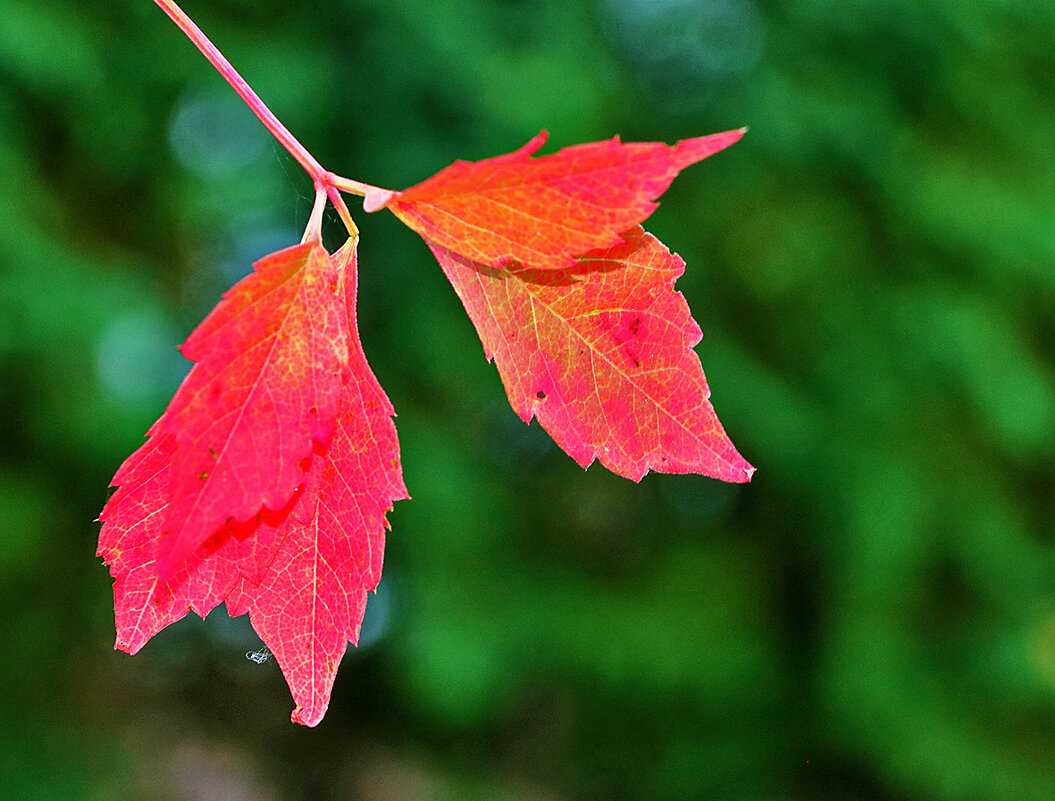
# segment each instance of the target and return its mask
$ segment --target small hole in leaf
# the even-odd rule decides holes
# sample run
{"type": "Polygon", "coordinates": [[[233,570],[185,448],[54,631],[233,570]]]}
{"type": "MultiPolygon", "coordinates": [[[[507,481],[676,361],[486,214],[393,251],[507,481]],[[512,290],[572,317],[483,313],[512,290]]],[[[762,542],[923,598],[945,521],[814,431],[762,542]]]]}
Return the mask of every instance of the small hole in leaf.
{"type": "Polygon", "coordinates": [[[536,397],[541,400],[546,398],[546,394],[543,390],[539,390],[536,394],[536,397]]]}

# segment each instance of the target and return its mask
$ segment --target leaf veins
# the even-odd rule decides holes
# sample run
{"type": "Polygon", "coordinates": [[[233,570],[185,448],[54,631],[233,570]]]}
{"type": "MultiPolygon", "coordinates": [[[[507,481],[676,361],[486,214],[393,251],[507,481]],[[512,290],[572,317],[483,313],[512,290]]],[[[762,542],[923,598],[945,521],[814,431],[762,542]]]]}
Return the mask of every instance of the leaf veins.
{"type": "Polygon", "coordinates": [[[461,299],[482,340],[487,358],[495,361],[513,409],[527,422],[534,416],[568,454],[585,467],[596,458],[614,472],[637,481],[649,470],[672,473],[696,472],[733,482],[748,482],[754,470],[732,446],[709,401],[709,389],[699,360],[692,348],[702,337],[682,295],[672,288],[685,263],[644,230],[635,227],[617,246],[585,254],[574,267],[558,272],[481,265],[429,241],[430,248],[461,299]]]}

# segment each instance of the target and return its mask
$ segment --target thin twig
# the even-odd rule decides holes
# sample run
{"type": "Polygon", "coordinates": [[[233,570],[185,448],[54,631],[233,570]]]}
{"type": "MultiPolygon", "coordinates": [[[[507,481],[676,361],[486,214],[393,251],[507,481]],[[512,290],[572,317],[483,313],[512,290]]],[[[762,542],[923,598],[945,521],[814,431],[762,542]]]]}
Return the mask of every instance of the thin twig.
{"type": "Polygon", "coordinates": [[[220,73],[278,141],[308,173],[314,182],[326,184],[325,171],[319,163],[268,108],[256,93],[198,27],[173,0],[155,0],[156,4],[170,17],[220,73]]]}

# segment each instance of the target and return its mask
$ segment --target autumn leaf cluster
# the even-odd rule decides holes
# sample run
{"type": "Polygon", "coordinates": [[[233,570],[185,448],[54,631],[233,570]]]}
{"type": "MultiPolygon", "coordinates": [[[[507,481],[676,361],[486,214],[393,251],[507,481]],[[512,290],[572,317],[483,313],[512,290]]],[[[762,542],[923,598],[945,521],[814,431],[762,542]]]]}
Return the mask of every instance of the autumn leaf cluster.
{"type": "MultiPolygon", "coordinates": [[[[190,335],[180,350],[194,365],[141,447],[126,460],[111,482],[117,488],[102,512],[99,551],[113,574],[118,648],[134,654],[156,633],[191,610],[202,616],[224,601],[231,616],[246,613],[282,669],[296,703],[293,720],[313,727],[322,719],[346,644],[357,641],[368,594],[380,580],[387,512],[406,495],[391,404],[366,363],[356,327],[357,235],[331,255],[311,228],[303,243],[262,258],[190,335]]],[[[754,470],[733,447],[710,404],[708,384],[694,350],[702,334],[675,285],[685,263],[640,226],[680,170],[736,142],[744,131],[732,131],[666,145],[605,140],[533,158],[546,139],[544,132],[513,153],[474,163],[456,162],[417,186],[398,192],[370,187],[362,192],[367,212],[387,208],[422,237],[461,299],[481,339],[487,359],[494,360],[512,407],[526,423],[535,418],[563,450],[585,468],[595,460],[635,482],[648,472],[699,473],[728,481],[748,481],[754,470]]]]}

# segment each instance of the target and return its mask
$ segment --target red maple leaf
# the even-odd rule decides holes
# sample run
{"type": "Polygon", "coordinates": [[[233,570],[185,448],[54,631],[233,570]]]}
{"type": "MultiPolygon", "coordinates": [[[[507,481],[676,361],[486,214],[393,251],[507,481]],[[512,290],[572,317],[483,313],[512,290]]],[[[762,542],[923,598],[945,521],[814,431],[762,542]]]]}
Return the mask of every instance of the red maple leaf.
{"type": "MultiPolygon", "coordinates": [[[[167,526],[180,493],[179,471],[191,469],[179,459],[180,438],[169,429],[175,404],[185,394],[182,387],[146,442],[122,466],[113,482],[120,485],[102,512],[99,552],[115,578],[116,647],[134,654],[157,632],[192,610],[203,617],[224,599],[232,616],[249,611],[251,623],[279,662],[297,704],[293,720],[316,726],[326,710],[335,674],[349,640],[356,643],[368,593],[375,588],[381,574],[385,518],[394,501],[408,497],[402,481],[392,407],[366,363],[355,327],[356,268],[355,239],[331,258],[322,251],[339,283],[328,290],[338,304],[346,332],[340,392],[327,437],[312,436],[307,454],[293,463],[294,484],[283,507],[275,510],[259,503],[248,519],[223,521],[170,570],[162,570],[158,562],[169,533],[167,526]]],[[[257,275],[271,275],[259,267],[293,256],[318,261],[321,247],[317,242],[282,251],[257,265],[257,275]]],[[[238,309],[221,305],[202,327],[224,330],[225,323],[238,317],[238,309]]],[[[247,450],[243,467],[265,472],[270,464],[247,450]]],[[[199,413],[208,414],[207,404],[199,401],[199,413]]],[[[329,300],[316,300],[328,309],[329,300]]],[[[283,285],[278,272],[274,284],[283,285]]]]}
{"type": "Polygon", "coordinates": [[[427,242],[464,305],[481,338],[487,358],[495,361],[512,407],[526,423],[534,416],[562,448],[584,468],[596,458],[612,471],[637,481],[650,470],[672,473],[701,473],[732,482],[747,482],[755,470],[738,453],[724,431],[708,399],[710,394],[700,362],[692,348],[703,337],[682,295],[672,287],[684,269],[684,261],[639,227],[624,233],[619,245],[581,255],[575,266],[559,272],[478,264],[433,242],[427,242]]]}
{"type": "Polygon", "coordinates": [[[680,141],[672,147],[662,143],[622,143],[618,138],[565,148],[552,155],[530,158],[548,139],[545,130],[513,153],[475,162],[458,161],[423,182],[402,192],[379,191],[367,192],[363,207],[369,212],[385,207],[428,241],[489,267],[515,262],[532,269],[565,269],[587,251],[617,245],[623,233],[644,221],[658,205],[654,202],[682,169],[735,143],[743,136],[743,129],[680,141]]]}

